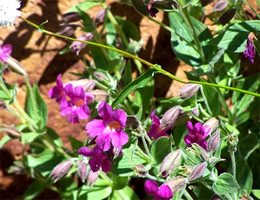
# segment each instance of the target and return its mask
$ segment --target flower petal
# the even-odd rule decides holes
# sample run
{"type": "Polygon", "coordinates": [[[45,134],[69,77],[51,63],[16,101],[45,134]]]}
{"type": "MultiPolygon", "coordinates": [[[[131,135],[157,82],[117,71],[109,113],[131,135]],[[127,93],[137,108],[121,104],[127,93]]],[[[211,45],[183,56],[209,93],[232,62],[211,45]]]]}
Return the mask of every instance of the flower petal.
{"type": "Polygon", "coordinates": [[[93,156],[93,152],[91,151],[92,150],[87,147],[81,147],[78,151],[78,153],[84,156],[88,157],[93,156]]]}
{"type": "Polygon", "coordinates": [[[173,194],[169,186],[164,184],[160,186],[158,191],[157,192],[157,196],[164,199],[171,199],[173,196],[173,194]]]}
{"type": "Polygon", "coordinates": [[[102,163],[102,164],[101,168],[102,166],[102,171],[106,173],[111,170],[112,164],[108,158],[105,158],[102,163]]]}
{"type": "Polygon", "coordinates": [[[156,181],[152,180],[147,180],[144,185],[144,188],[146,192],[150,195],[154,195],[152,196],[156,195],[156,194],[158,190],[158,185],[156,181]]]}
{"type": "Polygon", "coordinates": [[[121,128],[125,127],[127,119],[127,115],[126,115],[125,111],[124,111],[120,109],[115,109],[113,112],[113,120],[118,121],[120,123],[121,127],[121,128]]]}
{"type": "Polygon", "coordinates": [[[91,168],[91,169],[93,172],[97,172],[100,168],[102,163],[102,160],[95,156],[94,156],[89,160],[89,164],[91,168]]]}
{"type": "Polygon", "coordinates": [[[102,151],[107,151],[109,150],[111,145],[110,146],[111,139],[111,135],[109,134],[101,134],[97,137],[96,142],[98,146],[99,146],[102,151]]]}
{"type": "Polygon", "coordinates": [[[103,123],[103,120],[99,120],[95,119],[96,120],[93,120],[87,123],[86,128],[87,135],[88,133],[92,138],[93,136],[93,138],[102,133],[103,133],[103,132],[105,129],[105,127],[103,123]]]}
{"type": "Polygon", "coordinates": [[[113,115],[112,111],[112,107],[104,101],[102,101],[99,106],[98,108],[98,112],[99,116],[103,118],[104,120],[108,119],[111,119],[112,117],[112,113],[113,115]]]}
{"type": "Polygon", "coordinates": [[[193,133],[194,129],[193,125],[191,121],[188,121],[187,124],[187,128],[189,132],[189,133],[193,133]]]}
{"type": "Polygon", "coordinates": [[[113,132],[111,138],[112,136],[112,145],[116,148],[122,146],[127,143],[129,138],[128,139],[128,135],[123,131],[119,131],[121,132],[113,132]]]}

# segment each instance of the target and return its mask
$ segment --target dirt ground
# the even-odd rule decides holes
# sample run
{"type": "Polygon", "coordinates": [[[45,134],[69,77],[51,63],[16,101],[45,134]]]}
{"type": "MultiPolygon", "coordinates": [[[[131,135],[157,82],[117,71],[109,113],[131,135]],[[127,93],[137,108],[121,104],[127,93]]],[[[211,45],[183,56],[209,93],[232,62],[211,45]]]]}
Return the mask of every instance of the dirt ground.
{"type": "MultiPolygon", "coordinates": [[[[12,56],[21,62],[25,67],[29,75],[31,83],[39,82],[40,91],[48,105],[49,111],[48,126],[56,130],[61,137],[65,145],[69,147],[67,136],[72,136],[80,140],[84,140],[86,136],[85,129],[85,121],[78,125],[68,124],[66,119],[60,116],[58,106],[54,100],[50,100],[47,95],[48,90],[55,85],[55,79],[59,73],[63,73],[62,82],[72,81],[77,78],[69,72],[84,72],[84,63],[73,53],[68,53],[64,55],[59,55],[58,51],[62,49],[68,44],[67,41],[44,35],[19,18],[13,28],[0,29],[0,43],[9,44],[13,44],[13,51],[12,56]]],[[[192,68],[177,60],[169,44],[170,38],[170,33],[144,18],[136,12],[133,8],[126,5],[121,5],[113,1],[109,1],[112,12],[117,15],[124,17],[135,23],[139,28],[144,44],[139,56],[153,63],[161,65],[164,69],[181,78],[185,78],[185,71],[190,71],[192,68]]],[[[31,181],[28,177],[22,176],[15,176],[7,174],[6,170],[11,165],[13,161],[21,159],[21,152],[23,147],[19,141],[13,140],[5,145],[0,151],[0,199],[19,199],[31,181]]],[[[22,0],[22,16],[38,24],[48,20],[48,22],[44,27],[48,30],[55,32],[59,31],[60,27],[61,14],[65,13],[72,6],[85,0],[71,0],[67,1],[61,0],[22,0]]],[[[173,97],[183,85],[164,76],[156,76],[155,80],[156,84],[155,91],[155,96],[164,96],[173,97]]],[[[17,97],[19,101],[23,106],[26,94],[24,80],[10,71],[4,76],[9,83],[15,83],[19,85],[19,89],[17,97]]],[[[20,122],[8,113],[0,110],[0,124],[16,124],[20,122]]],[[[57,195],[47,191],[42,194],[38,199],[58,199],[57,195]]],[[[168,23],[166,15],[162,12],[157,15],[156,19],[165,23],[168,23]]],[[[96,15],[100,8],[94,8],[87,12],[92,16],[96,15]]],[[[84,56],[90,58],[87,51],[84,56]]],[[[0,138],[4,135],[0,132],[0,138]]]]}

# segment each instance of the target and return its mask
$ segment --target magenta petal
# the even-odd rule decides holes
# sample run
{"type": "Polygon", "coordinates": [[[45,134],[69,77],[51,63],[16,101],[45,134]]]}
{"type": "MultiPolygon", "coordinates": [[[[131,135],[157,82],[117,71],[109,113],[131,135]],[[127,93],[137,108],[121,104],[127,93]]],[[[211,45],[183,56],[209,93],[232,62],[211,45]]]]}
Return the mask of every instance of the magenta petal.
{"type": "Polygon", "coordinates": [[[193,125],[191,121],[188,121],[187,124],[187,128],[189,132],[189,133],[193,133],[194,129],[193,125]]]}
{"type": "Polygon", "coordinates": [[[113,132],[112,135],[112,145],[116,148],[122,146],[128,142],[128,135],[123,131],[119,131],[121,132],[113,132]]]}
{"type": "Polygon", "coordinates": [[[83,88],[84,87],[78,86],[74,88],[74,95],[81,98],[82,99],[84,99],[85,95],[83,88]]]}
{"type": "Polygon", "coordinates": [[[112,118],[112,107],[104,101],[102,101],[99,106],[98,109],[99,116],[103,118],[103,119],[107,119],[112,118]]]}
{"type": "Polygon", "coordinates": [[[109,150],[111,145],[110,144],[111,140],[111,136],[108,134],[101,134],[97,137],[96,142],[97,144],[102,151],[107,151],[109,150]]]}
{"type": "Polygon", "coordinates": [[[164,184],[160,186],[158,191],[157,192],[157,196],[165,199],[171,199],[173,196],[173,194],[169,186],[164,184]]]}
{"type": "Polygon", "coordinates": [[[86,102],[85,103],[89,104],[93,102],[94,100],[94,96],[90,93],[86,92],[88,93],[85,93],[86,102]]]}
{"type": "Polygon", "coordinates": [[[97,172],[100,168],[102,163],[102,159],[101,161],[98,157],[94,156],[89,160],[89,164],[91,168],[91,169],[93,172],[97,172]]]}
{"type": "Polygon", "coordinates": [[[199,133],[203,132],[203,124],[199,122],[197,122],[194,127],[195,127],[196,132],[201,132],[199,133]]]}
{"type": "Polygon", "coordinates": [[[72,123],[74,124],[79,123],[79,119],[78,116],[77,116],[75,111],[74,111],[70,112],[70,114],[68,116],[68,120],[72,123]]]}
{"type": "Polygon", "coordinates": [[[72,84],[66,84],[65,88],[64,89],[64,90],[67,96],[68,95],[69,97],[73,96],[73,88],[72,84]]]}
{"type": "Polygon", "coordinates": [[[88,119],[89,117],[89,110],[88,106],[84,105],[83,107],[79,108],[76,110],[77,116],[81,119],[88,119]]]}
{"type": "Polygon", "coordinates": [[[105,127],[103,123],[103,120],[99,120],[95,119],[96,120],[93,120],[87,123],[86,128],[86,132],[93,138],[100,134],[102,134],[105,129],[105,127]]]}
{"type": "Polygon", "coordinates": [[[156,181],[152,180],[147,180],[144,185],[144,188],[146,192],[150,195],[154,195],[152,196],[156,195],[158,189],[158,185],[156,181]]]}
{"type": "Polygon", "coordinates": [[[156,126],[160,126],[160,121],[159,117],[155,115],[156,110],[155,110],[151,113],[151,117],[152,123],[158,125],[156,126]]]}
{"type": "Polygon", "coordinates": [[[106,159],[104,159],[101,168],[102,166],[102,171],[106,173],[111,170],[112,164],[107,157],[106,159]]]}
{"type": "Polygon", "coordinates": [[[189,146],[191,146],[191,145],[194,141],[194,137],[193,136],[188,134],[188,136],[187,134],[184,138],[185,143],[189,146]]]}
{"type": "Polygon", "coordinates": [[[91,150],[92,149],[90,149],[87,147],[81,147],[78,151],[78,153],[84,156],[88,157],[93,156],[93,154],[91,150]]]}
{"type": "Polygon", "coordinates": [[[11,44],[7,44],[3,46],[2,49],[5,54],[9,56],[10,54],[11,56],[12,50],[12,45],[11,44]]]}
{"type": "Polygon", "coordinates": [[[119,122],[121,126],[121,128],[125,127],[127,119],[127,115],[126,115],[125,111],[119,109],[115,109],[113,112],[113,116],[114,120],[120,121],[119,122]]]}

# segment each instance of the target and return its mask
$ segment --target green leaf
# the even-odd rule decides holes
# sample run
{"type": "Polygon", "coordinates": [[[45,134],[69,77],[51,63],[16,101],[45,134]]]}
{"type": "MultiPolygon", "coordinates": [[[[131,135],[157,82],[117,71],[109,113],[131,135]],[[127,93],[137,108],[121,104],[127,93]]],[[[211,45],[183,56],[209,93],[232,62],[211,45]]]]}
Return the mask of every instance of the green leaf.
{"type": "Polygon", "coordinates": [[[253,133],[252,134],[248,134],[239,142],[239,146],[240,152],[242,156],[248,158],[250,152],[253,153],[250,151],[259,145],[259,140],[257,134],[253,133]]]}
{"type": "Polygon", "coordinates": [[[105,24],[106,32],[106,40],[107,44],[113,45],[116,40],[116,34],[117,36],[116,30],[113,24],[109,22],[105,24]]]}
{"type": "Polygon", "coordinates": [[[85,11],[95,6],[100,5],[105,1],[102,0],[98,0],[100,1],[89,1],[81,2],[70,8],[67,12],[77,12],[77,7],[81,9],[83,11],[85,11]]]}
{"type": "Polygon", "coordinates": [[[0,149],[9,141],[12,139],[7,135],[5,135],[2,139],[1,137],[0,144],[0,149]]]}
{"type": "Polygon", "coordinates": [[[216,182],[214,182],[212,187],[213,187],[214,192],[218,195],[226,195],[224,194],[235,192],[238,188],[239,190],[239,186],[236,180],[231,174],[227,173],[222,173],[218,178],[216,182]]]}
{"type": "Polygon", "coordinates": [[[6,94],[4,90],[1,89],[0,92],[0,99],[8,104],[11,104],[15,98],[17,93],[17,86],[15,85],[9,85],[8,83],[4,83],[7,89],[9,94],[6,94]]]}
{"type": "Polygon", "coordinates": [[[221,110],[220,104],[219,101],[219,97],[217,92],[215,88],[210,86],[203,85],[203,89],[207,103],[208,103],[210,111],[212,115],[217,116],[220,114],[221,110]]]}
{"type": "Polygon", "coordinates": [[[151,81],[155,73],[155,71],[151,68],[148,70],[143,74],[130,83],[125,87],[114,101],[112,105],[113,109],[114,108],[118,105],[125,100],[125,99],[130,93],[138,88],[141,88],[147,85],[148,82],[151,81]]]}
{"type": "Polygon", "coordinates": [[[233,52],[240,53],[244,51],[246,47],[245,47],[247,40],[248,34],[251,32],[259,32],[260,30],[260,21],[258,20],[249,20],[251,21],[246,21],[232,25],[225,31],[221,34],[212,39],[209,43],[210,45],[214,45],[220,48],[224,48],[225,49],[233,52]]]}
{"type": "Polygon", "coordinates": [[[113,182],[112,186],[113,190],[120,190],[124,188],[126,185],[127,187],[128,181],[128,177],[122,177],[114,175],[112,178],[112,182],[113,182]]]}
{"type": "Polygon", "coordinates": [[[44,134],[45,133],[41,134],[40,134],[36,132],[29,132],[27,133],[22,133],[21,136],[21,140],[22,144],[30,144],[32,142],[38,137],[44,134]]]}
{"type": "Polygon", "coordinates": [[[157,164],[161,163],[163,159],[164,159],[167,154],[171,152],[171,143],[168,137],[159,137],[153,144],[151,150],[151,154],[154,159],[155,164],[157,164]]]}
{"type": "Polygon", "coordinates": [[[34,197],[37,197],[45,188],[47,184],[46,182],[38,181],[40,180],[36,180],[28,187],[23,195],[23,199],[26,200],[31,200],[36,198],[34,197]]]}
{"type": "Polygon", "coordinates": [[[127,60],[126,66],[125,67],[125,71],[122,77],[123,80],[126,86],[127,85],[132,81],[132,76],[129,75],[132,74],[132,69],[131,60],[127,60]]]}
{"type": "Polygon", "coordinates": [[[52,140],[57,146],[62,147],[63,147],[63,143],[60,137],[56,132],[56,131],[49,127],[47,127],[47,133],[51,138],[52,140]]]}
{"type": "Polygon", "coordinates": [[[240,187],[240,195],[244,195],[242,196],[249,195],[251,193],[253,182],[253,177],[252,172],[247,163],[243,158],[241,158],[236,161],[236,166],[237,171],[236,176],[237,181],[240,187]],[[246,191],[246,195],[245,193],[246,191]],[[241,167],[242,166],[244,167],[241,167]]]}
{"type": "Polygon", "coordinates": [[[104,70],[108,70],[109,62],[109,61],[104,54],[103,50],[99,47],[91,45],[89,45],[90,51],[91,49],[91,54],[95,63],[96,67],[104,70]]]}
{"type": "Polygon", "coordinates": [[[70,136],[68,136],[68,138],[71,144],[73,152],[74,151],[76,151],[83,146],[83,142],[80,141],[70,136]]]}
{"type": "Polygon", "coordinates": [[[259,189],[255,189],[253,190],[252,191],[253,195],[257,198],[260,199],[260,190],[259,189]]]}
{"type": "Polygon", "coordinates": [[[123,189],[119,190],[114,190],[111,196],[111,199],[116,200],[139,200],[139,198],[133,190],[128,186],[124,187],[123,189]]]}
{"type": "Polygon", "coordinates": [[[130,38],[136,41],[139,41],[140,39],[140,37],[139,32],[137,27],[134,23],[130,21],[117,16],[116,17],[116,21],[117,19],[118,23],[125,34],[125,35],[128,39],[129,40],[130,38]]]}
{"type": "Polygon", "coordinates": [[[93,32],[95,30],[95,26],[93,24],[92,20],[87,13],[84,12],[80,7],[76,6],[77,11],[81,18],[82,18],[84,27],[82,30],[84,30],[86,32],[93,32]]]}

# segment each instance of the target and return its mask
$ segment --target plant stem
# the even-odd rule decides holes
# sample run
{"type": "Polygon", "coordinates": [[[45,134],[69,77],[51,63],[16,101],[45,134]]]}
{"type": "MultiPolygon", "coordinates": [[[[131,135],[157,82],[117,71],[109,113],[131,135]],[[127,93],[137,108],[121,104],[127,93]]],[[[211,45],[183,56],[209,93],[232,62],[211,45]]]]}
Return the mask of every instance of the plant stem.
{"type": "MultiPolygon", "coordinates": [[[[239,92],[246,94],[252,95],[253,96],[260,97],[260,94],[245,90],[237,88],[221,85],[205,82],[196,81],[192,80],[185,80],[181,78],[179,78],[175,76],[169,72],[143,59],[133,55],[125,51],[108,46],[101,44],[100,44],[93,42],[80,40],[55,33],[42,29],[41,30],[42,32],[46,34],[65,39],[73,41],[77,41],[85,43],[90,45],[97,46],[103,48],[109,49],[122,54],[123,56],[132,58],[133,59],[137,60],[146,65],[154,69],[168,77],[172,79],[185,84],[192,83],[197,84],[204,85],[221,88],[239,92]]],[[[24,18],[20,17],[23,20],[32,26],[38,29],[40,28],[39,26],[32,22],[24,18]]]]}
{"type": "Polygon", "coordinates": [[[193,199],[190,194],[185,190],[187,189],[184,189],[184,193],[183,194],[187,200],[193,200],[193,199]]]}
{"type": "Polygon", "coordinates": [[[235,152],[233,149],[230,153],[231,159],[232,169],[232,173],[235,179],[236,179],[236,165],[235,156],[235,152]]]}

